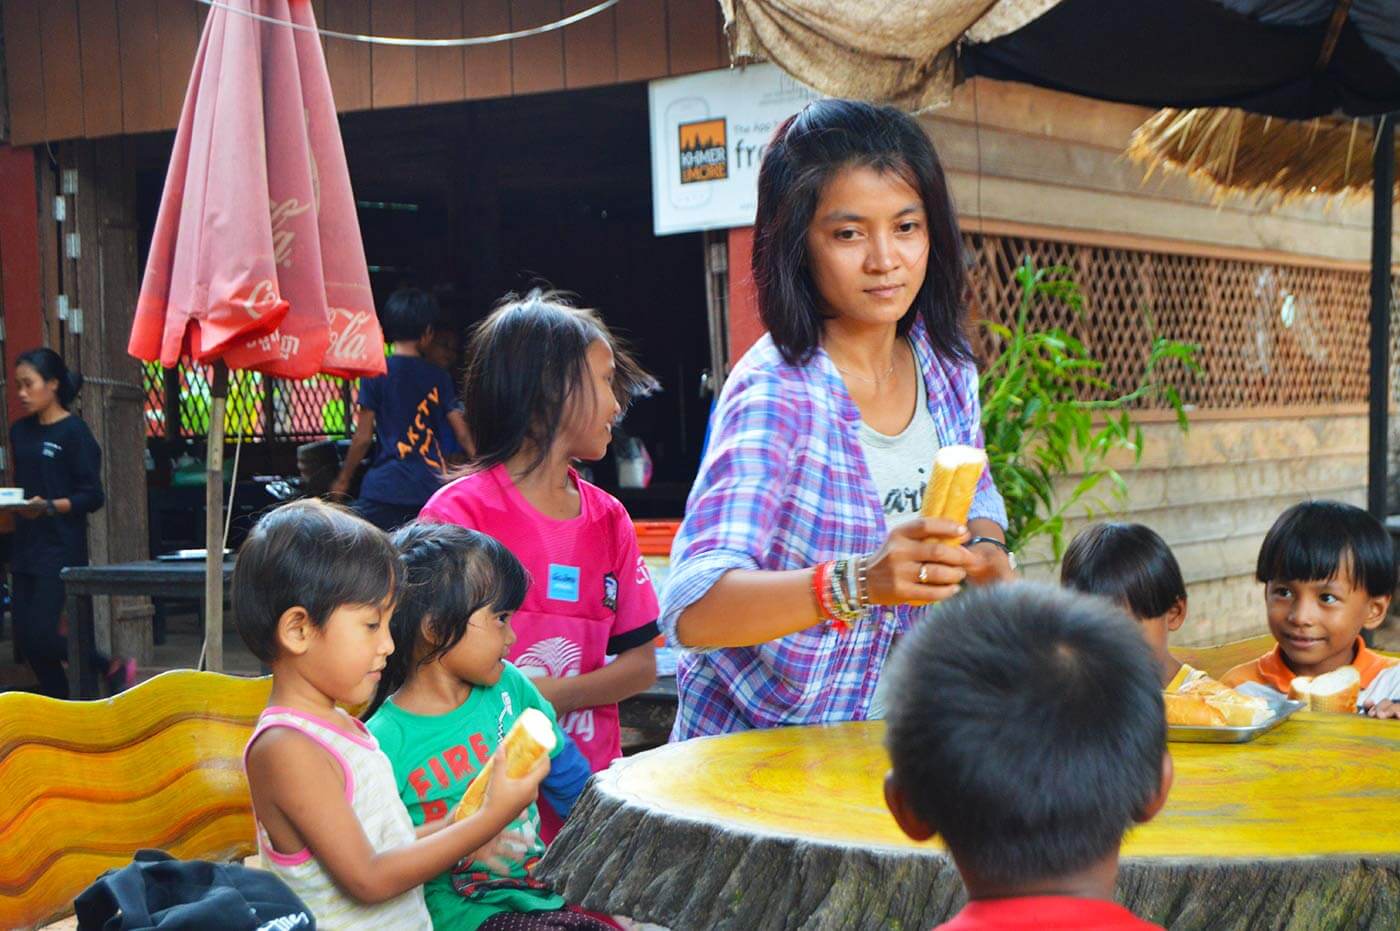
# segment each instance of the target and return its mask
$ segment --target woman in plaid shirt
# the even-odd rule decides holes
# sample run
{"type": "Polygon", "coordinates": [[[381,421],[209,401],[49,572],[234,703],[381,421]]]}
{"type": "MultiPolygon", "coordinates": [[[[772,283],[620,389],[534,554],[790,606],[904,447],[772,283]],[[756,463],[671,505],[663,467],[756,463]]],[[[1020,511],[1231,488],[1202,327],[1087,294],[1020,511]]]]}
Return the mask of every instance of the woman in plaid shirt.
{"type": "Polygon", "coordinates": [[[977,376],[966,334],[965,275],[960,234],[940,162],[919,123],[895,109],[841,100],[815,101],[776,130],[761,166],[752,265],[766,334],[740,361],[726,383],[714,415],[710,443],[674,545],[660,623],[670,639],[687,648],[678,669],[680,703],[673,739],[773,726],[859,720],[878,714],[876,684],[895,640],[915,622],[922,606],[952,596],[964,580],[982,584],[1013,573],[1004,542],[1005,508],[989,474],[983,474],[966,528],[936,519],[898,520],[900,512],[915,513],[934,450],[947,444],[981,445],[977,376]]]}

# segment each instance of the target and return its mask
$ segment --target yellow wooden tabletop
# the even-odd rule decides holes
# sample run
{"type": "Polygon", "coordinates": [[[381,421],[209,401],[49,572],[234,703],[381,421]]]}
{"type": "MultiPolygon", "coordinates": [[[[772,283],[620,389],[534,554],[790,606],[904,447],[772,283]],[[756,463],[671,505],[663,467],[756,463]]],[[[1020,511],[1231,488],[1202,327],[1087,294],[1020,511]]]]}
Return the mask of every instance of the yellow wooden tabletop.
{"type": "MultiPolygon", "coordinates": [[[[1176,779],[1165,811],[1129,835],[1123,855],[1133,858],[1289,858],[1314,855],[1400,855],[1400,722],[1371,720],[1359,716],[1299,713],[1271,732],[1247,744],[1169,744],[1176,766],[1176,779]]],[[[881,785],[889,763],[881,742],[884,724],[876,722],[752,731],[670,745],[617,763],[600,778],[600,788],[627,801],[665,811],[677,817],[721,822],[757,834],[783,834],[861,846],[925,848],[904,838],[884,808],[881,785]]]]}

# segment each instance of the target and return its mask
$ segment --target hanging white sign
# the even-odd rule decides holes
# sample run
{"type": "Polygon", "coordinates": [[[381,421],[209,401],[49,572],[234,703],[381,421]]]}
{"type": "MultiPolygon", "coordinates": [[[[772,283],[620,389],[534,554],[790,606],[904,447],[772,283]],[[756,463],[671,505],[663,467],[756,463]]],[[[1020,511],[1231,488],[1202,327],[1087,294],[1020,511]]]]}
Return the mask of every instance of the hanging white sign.
{"type": "Polygon", "coordinates": [[[811,100],[822,96],[768,63],[649,82],[654,233],[660,235],[752,225],[755,216],[758,168],[764,150],[775,128],[811,100]]]}

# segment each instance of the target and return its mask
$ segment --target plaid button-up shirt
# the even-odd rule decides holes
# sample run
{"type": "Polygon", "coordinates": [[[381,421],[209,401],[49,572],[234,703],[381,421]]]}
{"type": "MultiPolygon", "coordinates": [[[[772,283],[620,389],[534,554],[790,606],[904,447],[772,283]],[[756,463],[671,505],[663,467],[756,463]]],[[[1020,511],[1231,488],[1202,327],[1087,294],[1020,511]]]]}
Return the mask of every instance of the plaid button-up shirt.
{"type": "MultiPolygon", "coordinates": [[[[743,356],[724,388],[713,417],[710,442],[673,546],[670,571],[663,592],[660,626],[673,643],[680,612],[704,596],[722,575],[731,570],[791,570],[850,555],[875,553],[888,534],[886,519],[859,440],[860,414],[829,357],[820,348],[805,366],[788,365],[767,335],[743,356]]],[[[679,707],[672,740],[754,728],[863,719],[894,638],[912,626],[923,608],[876,606],[843,637],[820,624],[760,646],[684,652],[678,666],[679,707]]],[[[971,363],[949,363],[936,356],[920,321],[910,333],[940,445],[982,445],[977,374],[971,363]]],[[[1007,524],[1003,501],[987,472],[980,481],[970,516],[1007,524]]]]}

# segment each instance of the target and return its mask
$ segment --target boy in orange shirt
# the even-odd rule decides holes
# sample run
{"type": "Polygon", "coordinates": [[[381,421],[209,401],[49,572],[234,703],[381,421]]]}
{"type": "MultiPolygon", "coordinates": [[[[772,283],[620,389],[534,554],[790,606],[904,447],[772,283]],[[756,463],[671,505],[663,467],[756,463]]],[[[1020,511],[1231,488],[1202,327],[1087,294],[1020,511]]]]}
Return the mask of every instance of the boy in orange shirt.
{"type": "Polygon", "coordinates": [[[1287,695],[1293,677],[1322,675],[1350,664],[1355,667],[1362,681],[1357,710],[1378,718],[1400,718],[1400,658],[1383,656],[1368,649],[1359,634],[1364,629],[1376,629],[1384,622],[1397,581],[1392,540],[1382,524],[1364,510],[1337,501],[1317,501],[1301,503],[1283,512],[1268,533],[1259,552],[1255,578],[1264,584],[1268,626],[1278,645],[1259,659],[1234,667],[1222,680],[1228,687],[1256,681],[1287,695]]]}
{"type": "Polygon", "coordinates": [[[1148,931],[1161,927],[1142,920],[1114,900],[1120,845],[1127,829],[1154,816],[1164,806],[1172,777],[1158,667],[1134,623],[1107,601],[1033,583],[1015,582],[967,591],[939,606],[905,638],[892,662],[886,740],[892,767],[885,780],[886,803],[902,831],[918,842],[940,834],[963,880],[970,902],[938,931],[1148,931]]]}

